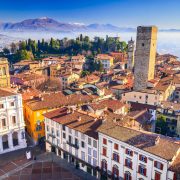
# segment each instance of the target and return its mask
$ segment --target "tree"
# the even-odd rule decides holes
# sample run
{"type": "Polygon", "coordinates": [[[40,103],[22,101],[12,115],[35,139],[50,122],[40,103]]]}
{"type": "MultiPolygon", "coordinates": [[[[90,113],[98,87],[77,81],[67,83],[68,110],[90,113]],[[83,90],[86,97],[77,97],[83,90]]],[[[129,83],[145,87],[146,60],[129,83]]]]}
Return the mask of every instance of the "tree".
{"type": "Polygon", "coordinates": [[[17,61],[20,60],[30,60],[34,59],[32,52],[25,50],[19,50],[18,52],[17,50],[16,57],[17,61]]]}
{"type": "Polygon", "coordinates": [[[84,77],[90,74],[89,71],[82,71],[81,73],[81,77],[84,77]]]}
{"type": "Polygon", "coordinates": [[[10,49],[11,53],[14,53],[12,54],[16,53],[18,48],[16,44],[15,43],[11,43],[10,45],[10,49]]]}
{"type": "Polygon", "coordinates": [[[27,42],[23,41],[19,43],[19,50],[26,50],[26,43],[27,42]]]}
{"type": "Polygon", "coordinates": [[[5,55],[9,55],[10,54],[10,50],[7,48],[3,48],[3,54],[5,55]]]}
{"type": "Polygon", "coordinates": [[[166,121],[166,118],[162,115],[158,117],[156,121],[156,133],[161,133],[159,134],[166,135],[167,134],[168,128],[166,121]]]}

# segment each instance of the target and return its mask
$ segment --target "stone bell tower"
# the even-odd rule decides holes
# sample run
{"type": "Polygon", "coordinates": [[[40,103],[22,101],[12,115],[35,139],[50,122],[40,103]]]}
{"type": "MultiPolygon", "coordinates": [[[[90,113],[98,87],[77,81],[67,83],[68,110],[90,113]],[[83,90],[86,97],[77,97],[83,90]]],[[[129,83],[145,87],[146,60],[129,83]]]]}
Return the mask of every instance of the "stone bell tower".
{"type": "Polygon", "coordinates": [[[8,60],[5,58],[0,58],[0,88],[3,87],[3,88],[10,87],[10,80],[9,69],[8,60]]]}
{"type": "Polygon", "coordinates": [[[131,70],[132,71],[134,67],[134,40],[133,42],[132,37],[130,41],[128,41],[128,56],[127,69],[131,70]]]}
{"type": "Polygon", "coordinates": [[[146,89],[147,87],[147,82],[152,79],[154,79],[155,67],[155,62],[157,43],[157,31],[158,31],[156,26],[151,26],[147,27],[139,26],[137,29],[136,49],[135,53],[135,57],[134,76],[134,90],[139,90],[146,89]]]}

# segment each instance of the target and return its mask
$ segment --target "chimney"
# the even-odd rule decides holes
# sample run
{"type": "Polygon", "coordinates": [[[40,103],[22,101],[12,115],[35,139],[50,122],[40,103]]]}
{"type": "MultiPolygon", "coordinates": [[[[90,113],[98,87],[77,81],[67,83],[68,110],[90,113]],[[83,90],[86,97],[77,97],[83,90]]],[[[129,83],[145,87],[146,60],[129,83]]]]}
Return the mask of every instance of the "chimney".
{"type": "Polygon", "coordinates": [[[81,119],[81,116],[78,116],[78,120],[80,123],[81,119]]]}
{"type": "Polygon", "coordinates": [[[117,121],[117,120],[114,116],[113,121],[115,124],[117,121]]]}
{"type": "Polygon", "coordinates": [[[158,136],[155,141],[155,145],[157,145],[159,143],[160,137],[161,136],[158,136]]]}

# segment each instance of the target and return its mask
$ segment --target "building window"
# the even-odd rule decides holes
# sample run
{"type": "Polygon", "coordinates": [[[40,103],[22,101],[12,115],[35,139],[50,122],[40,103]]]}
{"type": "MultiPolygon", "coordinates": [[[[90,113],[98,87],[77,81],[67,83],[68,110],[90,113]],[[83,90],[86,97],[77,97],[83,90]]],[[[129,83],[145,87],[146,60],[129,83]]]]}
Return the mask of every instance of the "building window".
{"type": "Polygon", "coordinates": [[[142,43],[142,47],[144,47],[144,43],[142,43]]]}
{"type": "Polygon", "coordinates": [[[46,129],[48,133],[49,131],[49,126],[47,124],[46,129]]]}
{"type": "Polygon", "coordinates": [[[3,109],[4,108],[4,104],[0,104],[0,109],[3,109]]]}
{"type": "Polygon", "coordinates": [[[129,149],[126,149],[126,154],[130,156],[133,156],[133,151],[129,149]]]}
{"type": "Polygon", "coordinates": [[[81,151],[81,156],[82,160],[86,161],[85,160],[85,152],[81,151]]]}
{"type": "Polygon", "coordinates": [[[95,150],[93,150],[93,157],[96,158],[97,158],[97,151],[95,150]]]}
{"type": "Polygon", "coordinates": [[[85,146],[85,144],[82,140],[81,142],[81,147],[84,148],[85,146]]]}
{"type": "Polygon", "coordinates": [[[16,124],[16,116],[12,116],[12,124],[16,124]]]}
{"type": "Polygon", "coordinates": [[[59,138],[58,140],[57,138],[57,146],[59,146],[60,142],[59,138]]]}
{"type": "Polygon", "coordinates": [[[93,140],[93,147],[96,148],[97,148],[97,141],[95,140],[93,140]]]}
{"type": "Polygon", "coordinates": [[[88,163],[91,164],[91,156],[88,156],[88,163]]]}
{"type": "Polygon", "coordinates": [[[112,173],[115,178],[118,178],[119,176],[119,170],[117,166],[115,164],[112,169],[112,173]]]}
{"type": "Polygon", "coordinates": [[[75,138],[75,145],[79,146],[78,145],[79,143],[77,138],[75,138]]]}
{"type": "Polygon", "coordinates": [[[163,170],[163,164],[157,161],[154,162],[154,167],[159,168],[157,169],[163,170]]]}
{"type": "Polygon", "coordinates": [[[107,156],[107,149],[104,147],[103,146],[102,152],[103,156],[107,156]]]}
{"type": "Polygon", "coordinates": [[[5,127],[6,125],[6,119],[4,117],[2,120],[1,118],[2,124],[2,126],[5,127]]]}
{"type": "Polygon", "coordinates": [[[91,148],[88,147],[88,155],[91,155],[91,148]]]}
{"type": "Polygon", "coordinates": [[[23,130],[21,133],[21,139],[25,139],[25,132],[23,130]]]}
{"type": "Polygon", "coordinates": [[[62,127],[63,131],[65,131],[65,127],[66,128],[63,124],[62,127]]]}
{"type": "Polygon", "coordinates": [[[83,134],[81,134],[81,139],[84,140],[85,140],[85,135],[83,134]]]}
{"type": "Polygon", "coordinates": [[[113,160],[117,162],[119,162],[119,155],[117,153],[113,153],[113,160]]]}
{"type": "Polygon", "coordinates": [[[6,68],[4,66],[2,69],[2,75],[6,75],[6,68]]]}
{"type": "Polygon", "coordinates": [[[125,159],[125,166],[132,169],[132,161],[129,159],[125,159]]]}
{"type": "Polygon", "coordinates": [[[102,160],[101,162],[101,166],[102,170],[106,172],[107,170],[107,161],[106,160],[102,160]]]}
{"type": "Polygon", "coordinates": [[[66,135],[67,134],[63,133],[63,138],[66,139],[66,135]]]}
{"type": "Polygon", "coordinates": [[[97,164],[97,160],[93,158],[93,166],[95,166],[96,168],[97,164]]]}
{"type": "Polygon", "coordinates": [[[146,176],[146,171],[147,171],[145,167],[141,165],[139,165],[138,170],[138,172],[142,175],[146,176]]]}
{"type": "Polygon", "coordinates": [[[69,134],[69,143],[73,142],[72,141],[72,138],[69,134]]]}
{"type": "Polygon", "coordinates": [[[15,103],[13,102],[11,102],[10,105],[12,107],[14,107],[15,103]]]}
{"type": "Polygon", "coordinates": [[[57,137],[59,137],[60,134],[58,129],[56,132],[57,137]]]}
{"type": "Polygon", "coordinates": [[[106,145],[107,145],[107,139],[103,138],[103,144],[106,145]]]}
{"type": "Polygon", "coordinates": [[[139,160],[143,162],[147,163],[147,157],[143,155],[139,155],[139,160]]]}
{"type": "Polygon", "coordinates": [[[91,145],[91,138],[88,138],[88,144],[91,145]]]}
{"type": "Polygon", "coordinates": [[[69,132],[71,135],[72,131],[69,127],[69,132]]]}
{"type": "Polygon", "coordinates": [[[154,180],[161,180],[161,174],[159,172],[155,172],[155,176],[154,180]]]}
{"type": "Polygon", "coordinates": [[[118,144],[115,143],[114,145],[114,149],[117,150],[119,149],[118,144]]]}
{"type": "Polygon", "coordinates": [[[54,128],[51,128],[51,131],[54,136],[54,128]]]}
{"type": "Polygon", "coordinates": [[[40,125],[36,125],[36,131],[41,131],[42,130],[42,126],[40,125]]]}
{"type": "Polygon", "coordinates": [[[132,180],[131,173],[129,172],[125,172],[124,176],[124,180],[132,180]]]}

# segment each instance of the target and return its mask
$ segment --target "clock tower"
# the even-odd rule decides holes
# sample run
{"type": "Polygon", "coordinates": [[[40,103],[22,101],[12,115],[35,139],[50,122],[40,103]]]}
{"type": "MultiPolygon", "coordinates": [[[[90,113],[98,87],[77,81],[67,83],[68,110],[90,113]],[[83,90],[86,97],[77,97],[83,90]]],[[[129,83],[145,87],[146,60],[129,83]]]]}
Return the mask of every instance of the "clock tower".
{"type": "Polygon", "coordinates": [[[147,82],[152,79],[154,79],[155,67],[155,62],[157,43],[157,31],[158,31],[156,26],[145,27],[139,26],[137,29],[136,49],[135,54],[134,76],[134,90],[142,90],[147,88],[147,82]]]}
{"type": "Polygon", "coordinates": [[[127,69],[131,70],[132,71],[134,67],[134,40],[133,42],[132,37],[130,41],[128,41],[128,56],[127,69]]]}

